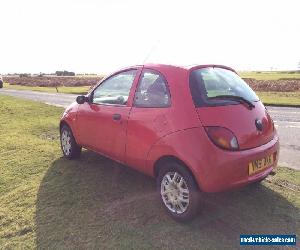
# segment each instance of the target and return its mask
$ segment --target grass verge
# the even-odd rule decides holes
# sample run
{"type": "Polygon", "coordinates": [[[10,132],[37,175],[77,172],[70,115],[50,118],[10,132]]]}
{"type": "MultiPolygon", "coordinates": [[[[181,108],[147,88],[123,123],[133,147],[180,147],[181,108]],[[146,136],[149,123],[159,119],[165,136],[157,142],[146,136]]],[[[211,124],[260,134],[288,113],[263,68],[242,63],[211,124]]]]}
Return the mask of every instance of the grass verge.
{"type": "Polygon", "coordinates": [[[261,234],[300,234],[300,171],[284,168],[277,168],[277,174],[259,185],[247,187],[242,190],[218,194],[203,194],[203,203],[199,217],[189,224],[178,224],[168,217],[157,199],[154,180],[89,151],[84,151],[81,158],[75,161],[69,161],[61,157],[58,134],[58,121],[63,109],[33,102],[0,95],[0,146],[0,246],[6,249],[34,248],[45,249],[184,249],[239,249],[239,235],[250,233],[261,234]]]}
{"type": "Polygon", "coordinates": [[[277,106],[275,105],[290,106],[300,106],[300,91],[294,92],[262,92],[256,91],[256,93],[265,105],[272,105],[277,106]]]}
{"type": "MultiPolygon", "coordinates": [[[[41,87],[35,86],[37,87],[27,86],[15,85],[11,85],[7,83],[4,83],[4,88],[20,90],[27,90],[36,91],[53,93],[57,93],[56,88],[54,87],[41,87]]],[[[81,94],[86,94],[90,88],[90,86],[69,87],[62,86],[60,87],[58,87],[58,89],[59,93],[76,94],[80,95],[81,94]]]]}
{"type": "Polygon", "coordinates": [[[298,73],[292,73],[292,74],[287,72],[265,71],[260,72],[254,71],[247,72],[245,71],[243,72],[239,72],[239,75],[244,78],[251,78],[259,80],[271,80],[288,79],[292,79],[290,80],[296,79],[300,79],[300,72],[298,73]]]}

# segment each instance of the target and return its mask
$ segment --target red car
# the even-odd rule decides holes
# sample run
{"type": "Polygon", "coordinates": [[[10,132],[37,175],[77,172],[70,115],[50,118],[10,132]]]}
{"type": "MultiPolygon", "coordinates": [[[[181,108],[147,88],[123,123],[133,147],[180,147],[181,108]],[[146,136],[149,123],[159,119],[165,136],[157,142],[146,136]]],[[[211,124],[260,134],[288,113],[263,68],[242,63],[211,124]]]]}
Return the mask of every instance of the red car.
{"type": "Polygon", "coordinates": [[[77,96],[77,102],[67,108],[60,122],[61,145],[64,156],[70,159],[79,157],[82,146],[156,178],[161,200],[169,214],[178,221],[186,221],[196,215],[200,201],[199,192],[217,192],[244,186],[264,179],[278,163],[279,139],[272,120],[265,107],[250,87],[231,68],[219,65],[201,65],[190,67],[181,67],[166,65],[148,64],[123,69],[107,77],[85,96],[77,96]]]}

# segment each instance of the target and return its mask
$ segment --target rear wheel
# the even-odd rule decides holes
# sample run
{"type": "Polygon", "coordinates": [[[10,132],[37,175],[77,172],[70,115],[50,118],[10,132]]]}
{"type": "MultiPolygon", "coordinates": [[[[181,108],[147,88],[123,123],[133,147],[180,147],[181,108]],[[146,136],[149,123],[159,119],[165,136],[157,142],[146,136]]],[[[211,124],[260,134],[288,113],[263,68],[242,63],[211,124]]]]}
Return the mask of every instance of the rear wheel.
{"type": "Polygon", "coordinates": [[[74,159],[79,157],[81,152],[81,146],[80,146],[76,143],[75,139],[71,130],[67,125],[63,125],[63,126],[60,132],[60,136],[61,148],[63,153],[66,158],[70,159],[74,159]]]}
{"type": "Polygon", "coordinates": [[[180,222],[184,222],[188,221],[192,219],[197,215],[200,202],[200,195],[199,190],[194,178],[191,174],[186,168],[179,164],[175,162],[167,162],[160,168],[159,173],[157,180],[157,186],[162,202],[168,213],[171,217],[180,222]]]}

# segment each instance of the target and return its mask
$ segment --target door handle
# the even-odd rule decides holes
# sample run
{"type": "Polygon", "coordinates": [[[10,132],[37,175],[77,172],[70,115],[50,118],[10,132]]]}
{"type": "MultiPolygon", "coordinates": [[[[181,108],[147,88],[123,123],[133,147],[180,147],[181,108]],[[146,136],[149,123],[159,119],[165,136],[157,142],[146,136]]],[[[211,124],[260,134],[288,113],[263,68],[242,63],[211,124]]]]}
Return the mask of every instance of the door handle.
{"type": "Polygon", "coordinates": [[[121,114],[113,114],[112,118],[114,118],[112,119],[116,121],[121,120],[121,114]]]}

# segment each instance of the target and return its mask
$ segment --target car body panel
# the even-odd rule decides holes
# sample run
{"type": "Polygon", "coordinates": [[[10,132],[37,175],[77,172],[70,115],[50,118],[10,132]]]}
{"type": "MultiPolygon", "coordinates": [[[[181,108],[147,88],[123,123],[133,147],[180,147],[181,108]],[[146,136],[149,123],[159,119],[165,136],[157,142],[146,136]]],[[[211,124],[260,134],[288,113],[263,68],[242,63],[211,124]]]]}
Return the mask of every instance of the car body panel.
{"type": "Polygon", "coordinates": [[[241,150],[247,149],[254,148],[267,143],[274,137],[273,123],[265,108],[261,102],[255,102],[255,108],[249,110],[245,105],[241,104],[221,106],[211,107],[203,107],[197,108],[198,115],[201,121],[204,126],[217,126],[224,127],[231,130],[237,138],[241,150]],[[258,130],[255,124],[255,120],[260,120],[263,125],[262,131],[258,130]]]}
{"type": "MultiPolygon", "coordinates": [[[[125,162],[125,150],[127,127],[128,118],[130,112],[136,84],[139,78],[141,67],[131,67],[118,72],[137,69],[137,72],[131,88],[127,103],[126,105],[95,104],[86,102],[84,104],[80,105],[77,114],[77,122],[78,140],[81,145],[95,151],[103,154],[120,162],[125,162]],[[119,115],[121,120],[115,120],[113,115],[119,115]]],[[[103,80],[104,81],[115,74],[113,74],[103,80]]]]}
{"type": "Polygon", "coordinates": [[[74,102],[68,107],[67,107],[65,111],[62,116],[60,124],[60,130],[61,128],[63,123],[66,123],[71,129],[75,138],[76,142],[79,143],[79,140],[78,140],[80,136],[79,137],[77,126],[77,114],[78,108],[81,106],[74,102]]]}
{"type": "Polygon", "coordinates": [[[279,141],[277,135],[268,143],[252,149],[234,152],[221,149],[214,145],[205,134],[202,128],[191,128],[193,129],[184,130],[167,136],[163,138],[152,147],[148,155],[147,168],[148,169],[163,155],[172,156],[181,160],[191,170],[201,190],[207,192],[217,192],[240,187],[263,178],[277,165],[279,149],[279,141]],[[275,161],[273,165],[266,169],[252,176],[248,176],[248,166],[250,162],[260,159],[272,153],[276,153],[275,161]]]}
{"type": "MultiPolygon", "coordinates": [[[[171,97],[171,107],[161,108],[143,108],[133,107],[130,113],[130,117],[128,124],[126,150],[126,164],[132,166],[145,172],[152,172],[152,169],[146,170],[146,165],[147,155],[152,145],[153,145],[161,138],[177,131],[201,125],[197,115],[197,113],[191,100],[189,91],[185,88],[184,83],[186,79],[186,70],[178,71],[177,69],[174,73],[173,68],[165,67],[151,67],[151,70],[157,71],[165,76],[169,89],[171,97]],[[190,112],[186,112],[186,110],[190,110],[190,112]]],[[[145,70],[150,69],[145,66],[145,70]]]]}
{"type": "Polygon", "coordinates": [[[130,111],[130,107],[124,106],[99,105],[86,103],[79,107],[77,118],[78,129],[79,139],[80,144],[93,150],[93,151],[100,152],[114,159],[118,159],[119,161],[123,161],[125,152],[126,132],[127,123],[130,111]],[[113,120],[113,115],[120,114],[121,116],[121,120],[113,120]]]}

